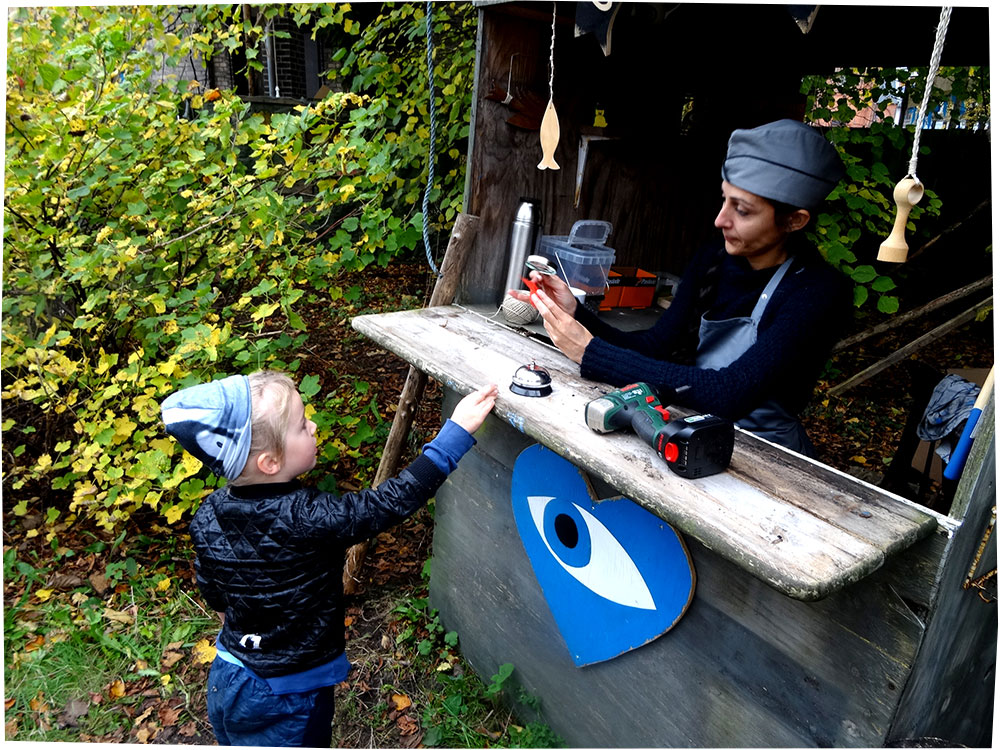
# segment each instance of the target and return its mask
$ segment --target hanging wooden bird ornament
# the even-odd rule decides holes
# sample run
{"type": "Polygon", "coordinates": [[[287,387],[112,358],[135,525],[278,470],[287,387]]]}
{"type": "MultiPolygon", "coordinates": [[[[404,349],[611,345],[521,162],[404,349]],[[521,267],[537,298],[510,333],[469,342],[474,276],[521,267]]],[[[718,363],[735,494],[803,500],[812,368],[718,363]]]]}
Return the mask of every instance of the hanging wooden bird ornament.
{"type": "Polygon", "coordinates": [[[557,170],[561,168],[553,157],[558,145],[560,134],[560,126],[553,99],[554,61],[555,28],[556,18],[556,4],[553,3],[553,18],[550,51],[550,70],[549,85],[550,95],[542,120],[539,133],[542,152],[542,160],[537,164],[538,169],[552,169],[557,170]]]}

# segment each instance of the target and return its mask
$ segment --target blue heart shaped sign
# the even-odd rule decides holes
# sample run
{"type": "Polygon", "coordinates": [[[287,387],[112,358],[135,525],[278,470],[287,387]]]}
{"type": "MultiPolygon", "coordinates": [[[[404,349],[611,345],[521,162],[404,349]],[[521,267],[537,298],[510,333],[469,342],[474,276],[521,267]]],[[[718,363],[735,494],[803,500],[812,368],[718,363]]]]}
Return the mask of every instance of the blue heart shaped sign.
{"type": "Polygon", "coordinates": [[[654,640],[676,624],[694,597],[695,573],[682,538],[670,525],[625,497],[595,502],[587,481],[576,466],[540,444],[524,449],[515,462],[512,479],[512,511],[525,549],[550,610],[577,667],[607,660],[654,640]]]}

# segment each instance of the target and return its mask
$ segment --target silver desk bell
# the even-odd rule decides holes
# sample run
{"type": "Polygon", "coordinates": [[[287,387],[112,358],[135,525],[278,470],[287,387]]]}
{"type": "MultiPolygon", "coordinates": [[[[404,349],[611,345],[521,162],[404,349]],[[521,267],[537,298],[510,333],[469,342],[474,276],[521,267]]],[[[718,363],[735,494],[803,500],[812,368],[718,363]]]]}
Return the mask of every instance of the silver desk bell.
{"type": "Polygon", "coordinates": [[[547,370],[533,361],[529,364],[519,367],[514,373],[510,387],[511,391],[516,394],[528,397],[544,397],[552,394],[551,377],[547,370]]]}

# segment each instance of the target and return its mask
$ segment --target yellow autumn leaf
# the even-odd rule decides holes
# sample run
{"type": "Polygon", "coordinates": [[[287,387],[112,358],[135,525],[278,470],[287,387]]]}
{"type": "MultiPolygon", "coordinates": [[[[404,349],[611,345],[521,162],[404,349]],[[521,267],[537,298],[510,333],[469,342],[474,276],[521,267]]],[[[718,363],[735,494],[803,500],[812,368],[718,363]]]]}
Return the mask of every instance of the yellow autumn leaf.
{"type": "Polygon", "coordinates": [[[863,465],[867,464],[867,461],[865,457],[860,455],[850,457],[850,461],[863,465]]]}
{"type": "Polygon", "coordinates": [[[164,325],[163,332],[166,334],[173,334],[179,332],[179,326],[176,320],[170,320],[164,325]]]}
{"type": "Polygon", "coordinates": [[[160,679],[161,683],[161,684],[165,686],[169,684],[171,680],[171,676],[168,674],[163,674],[160,679]]]}
{"type": "Polygon", "coordinates": [[[106,607],[103,612],[103,616],[111,621],[126,625],[132,624],[134,619],[131,615],[126,612],[119,611],[106,607]]]}
{"type": "Polygon", "coordinates": [[[216,658],[217,649],[210,643],[208,639],[203,639],[194,644],[192,651],[192,655],[196,663],[201,664],[207,664],[212,662],[216,658]]]}
{"type": "Polygon", "coordinates": [[[53,323],[47,330],[40,341],[38,345],[42,347],[47,346],[52,337],[55,333],[58,327],[58,323],[53,323]]]}
{"type": "Polygon", "coordinates": [[[254,313],[251,314],[251,319],[257,321],[268,317],[275,312],[280,305],[277,303],[266,303],[258,306],[254,313]]]}
{"type": "Polygon", "coordinates": [[[406,695],[400,694],[393,694],[391,697],[393,703],[396,711],[403,711],[412,705],[411,700],[406,695]]]}
{"type": "Polygon", "coordinates": [[[166,310],[165,301],[161,295],[152,295],[146,299],[153,305],[154,309],[157,314],[163,314],[166,310]]]}
{"type": "Polygon", "coordinates": [[[40,589],[34,593],[38,599],[43,602],[48,600],[51,596],[54,590],[48,589],[40,589]]]}
{"type": "Polygon", "coordinates": [[[167,577],[158,582],[156,587],[158,591],[163,592],[167,591],[171,585],[171,578],[167,577]]]}
{"type": "Polygon", "coordinates": [[[49,468],[53,464],[52,458],[49,453],[45,453],[40,456],[37,461],[35,467],[37,471],[43,472],[49,468]]]}
{"type": "Polygon", "coordinates": [[[111,441],[114,443],[120,443],[127,439],[136,430],[137,424],[131,420],[126,416],[121,416],[114,420],[115,431],[111,441]]]}
{"type": "Polygon", "coordinates": [[[168,456],[172,455],[176,443],[172,440],[168,438],[154,438],[149,443],[150,448],[159,450],[168,456]]]}
{"type": "Polygon", "coordinates": [[[179,520],[183,514],[183,508],[178,505],[174,505],[167,509],[164,513],[165,518],[169,524],[172,524],[179,520]]]}
{"type": "Polygon", "coordinates": [[[119,678],[112,682],[109,688],[109,694],[112,699],[117,699],[125,696],[125,688],[124,681],[120,678],[119,678]]]}
{"type": "Polygon", "coordinates": [[[185,452],[182,457],[181,465],[184,471],[185,477],[198,472],[201,466],[201,462],[195,457],[192,454],[185,452]]]}

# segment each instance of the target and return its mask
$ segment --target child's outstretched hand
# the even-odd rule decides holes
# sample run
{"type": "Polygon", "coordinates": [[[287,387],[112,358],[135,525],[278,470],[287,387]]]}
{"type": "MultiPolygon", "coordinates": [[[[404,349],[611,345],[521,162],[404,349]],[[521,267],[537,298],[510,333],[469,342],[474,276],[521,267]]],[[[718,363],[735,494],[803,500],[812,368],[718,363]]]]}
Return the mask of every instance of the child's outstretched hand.
{"type": "Polygon", "coordinates": [[[498,386],[494,384],[488,384],[464,397],[456,406],[450,419],[458,424],[471,434],[476,432],[492,409],[498,394],[498,386]]]}

